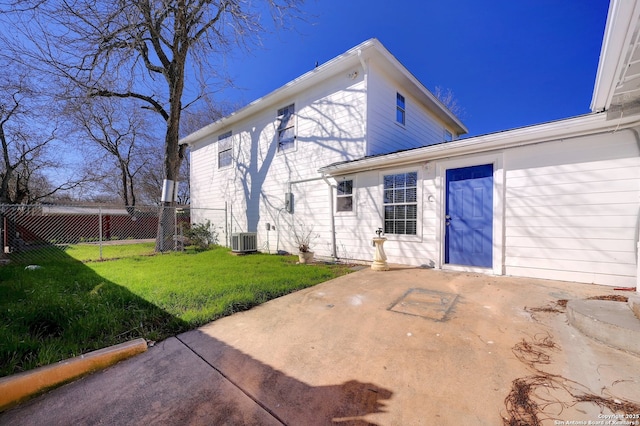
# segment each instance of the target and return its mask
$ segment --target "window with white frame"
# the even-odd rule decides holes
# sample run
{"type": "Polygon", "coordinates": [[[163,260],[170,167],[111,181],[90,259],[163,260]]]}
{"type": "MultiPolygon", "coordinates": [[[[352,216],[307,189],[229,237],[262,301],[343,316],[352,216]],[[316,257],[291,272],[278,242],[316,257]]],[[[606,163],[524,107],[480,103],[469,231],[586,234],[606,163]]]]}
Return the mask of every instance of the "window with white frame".
{"type": "Polygon", "coordinates": [[[337,183],[336,190],[336,212],[353,212],[353,180],[345,178],[341,181],[337,183]]]}
{"type": "Polygon", "coordinates": [[[400,124],[405,125],[405,100],[404,96],[399,93],[397,93],[396,108],[396,121],[400,124]]]}
{"type": "Polygon", "coordinates": [[[278,126],[277,135],[278,151],[282,151],[294,148],[295,146],[295,111],[294,104],[291,104],[277,111],[278,126]]]}
{"type": "Polygon", "coordinates": [[[383,189],[384,193],[383,197],[384,215],[384,232],[388,234],[417,235],[417,172],[413,172],[401,173],[383,176],[383,189]]]}
{"type": "Polygon", "coordinates": [[[233,145],[231,135],[232,137],[232,130],[218,136],[218,168],[222,168],[227,167],[232,165],[233,159],[233,145]]]}

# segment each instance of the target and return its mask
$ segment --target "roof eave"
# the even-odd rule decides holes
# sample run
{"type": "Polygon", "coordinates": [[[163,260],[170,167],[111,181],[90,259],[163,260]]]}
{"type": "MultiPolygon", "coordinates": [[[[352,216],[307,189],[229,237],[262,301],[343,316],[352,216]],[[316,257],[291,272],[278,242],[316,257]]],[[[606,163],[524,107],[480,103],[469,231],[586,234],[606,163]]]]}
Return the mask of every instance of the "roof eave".
{"type": "Polygon", "coordinates": [[[606,114],[589,114],[562,120],[484,135],[390,154],[330,165],[319,169],[319,173],[332,176],[341,175],[376,169],[401,166],[424,161],[430,161],[450,157],[479,153],[555,140],[581,136],[596,132],[611,131],[628,127],[632,124],[637,124],[640,120],[637,116],[624,118],[613,122],[607,120],[606,114]]]}
{"type": "Polygon", "coordinates": [[[264,96],[253,101],[247,105],[232,113],[212,123],[181,139],[178,143],[183,144],[192,145],[208,137],[224,128],[234,124],[252,115],[260,110],[287,99],[303,90],[314,82],[323,78],[328,75],[332,75],[341,71],[342,67],[349,62],[358,61],[357,56],[358,51],[364,51],[380,44],[376,39],[369,39],[340,55],[289,82],[277,89],[264,96]]]}
{"type": "Polygon", "coordinates": [[[352,61],[359,64],[358,52],[364,53],[372,49],[382,57],[409,80],[419,91],[422,96],[430,105],[434,114],[449,125],[458,134],[464,134],[469,131],[460,120],[450,111],[414,76],[385,48],[379,40],[372,38],[350,49],[346,52],[334,58],[268,94],[254,101],[233,113],[190,134],[179,141],[180,144],[193,145],[238,122],[265,108],[286,100],[326,77],[339,73],[346,67],[351,66],[352,61]]]}
{"type": "Polygon", "coordinates": [[[380,43],[378,41],[377,50],[385,59],[385,60],[393,65],[395,69],[399,70],[404,76],[419,92],[423,101],[428,105],[436,116],[451,127],[458,135],[462,135],[468,133],[468,129],[457,116],[450,111],[440,100],[423,85],[421,81],[414,76],[395,56],[380,43]]]}
{"type": "Polygon", "coordinates": [[[608,110],[610,106],[627,58],[627,54],[631,44],[631,39],[634,33],[633,28],[636,24],[640,15],[640,6],[637,1],[617,0],[612,0],[609,6],[607,22],[606,24],[590,108],[594,112],[598,112],[608,110]]]}

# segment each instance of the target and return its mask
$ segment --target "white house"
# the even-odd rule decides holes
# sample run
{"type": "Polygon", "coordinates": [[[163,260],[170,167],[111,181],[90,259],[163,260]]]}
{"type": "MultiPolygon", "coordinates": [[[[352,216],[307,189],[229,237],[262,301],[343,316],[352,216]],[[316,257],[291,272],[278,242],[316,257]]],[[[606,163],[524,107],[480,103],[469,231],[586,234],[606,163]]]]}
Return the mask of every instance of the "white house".
{"type": "Polygon", "coordinates": [[[574,281],[640,289],[638,266],[640,195],[640,104],[639,1],[617,0],[611,1],[590,114],[563,120],[459,140],[467,129],[374,39],[362,44],[235,113],[183,139],[192,148],[192,208],[233,206],[236,231],[256,231],[261,249],[296,251],[291,232],[305,225],[320,235],[314,247],[318,255],[343,259],[372,260],[371,237],[382,227],[388,240],[384,246],[390,262],[449,269],[574,281]],[[292,212],[287,209],[287,200],[292,201],[292,212]]]}
{"type": "MultiPolygon", "coordinates": [[[[312,229],[321,236],[313,242],[317,254],[332,256],[334,243],[330,233],[333,211],[329,204],[334,198],[329,196],[335,183],[324,179],[317,169],[333,163],[394,152],[455,139],[468,131],[463,124],[376,40],[372,38],[234,113],[188,136],[180,142],[191,146],[191,185],[192,213],[197,221],[207,215],[201,208],[224,208],[226,203],[233,218],[229,223],[230,232],[258,232],[261,249],[294,251],[295,247],[291,234],[293,229],[312,229]],[[267,222],[275,230],[267,232],[267,222]]],[[[379,225],[367,232],[373,233],[379,225]]]]}

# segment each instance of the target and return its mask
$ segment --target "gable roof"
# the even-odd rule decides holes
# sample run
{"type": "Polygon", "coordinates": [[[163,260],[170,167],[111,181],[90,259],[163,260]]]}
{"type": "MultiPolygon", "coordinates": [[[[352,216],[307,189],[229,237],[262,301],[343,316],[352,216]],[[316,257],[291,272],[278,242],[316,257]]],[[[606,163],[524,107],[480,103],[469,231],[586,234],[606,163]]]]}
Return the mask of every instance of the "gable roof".
{"type": "Polygon", "coordinates": [[[265,96],[254,101],[233,113],[191,134],[180,140],[180,144],[194,144],[231,126],[267,108],[275,108],[283,102],[290,101],[295,95],[304,91],[341,72],[348,72],[355,66],[364,66],[368,60],[374,61],[402,85],[410,88],[413,95],[430,109],[432,113],[453,129],[457,134],[464,134],[469,131],[460,120],[450,111],[376,39],[372,38],[366,41],[295,79],[265,96]]]}

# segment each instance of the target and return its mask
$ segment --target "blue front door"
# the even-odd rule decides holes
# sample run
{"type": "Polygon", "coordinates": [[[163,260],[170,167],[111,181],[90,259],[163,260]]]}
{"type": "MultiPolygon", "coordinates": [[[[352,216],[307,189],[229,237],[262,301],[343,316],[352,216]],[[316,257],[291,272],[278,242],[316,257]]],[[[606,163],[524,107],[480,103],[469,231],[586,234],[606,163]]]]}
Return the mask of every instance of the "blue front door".
{"type": "Polygon", "coordinates": [[[446,170],[445,262],[451,264],[485,267],[492,267],[493,180],[493,164],[446,170]]]}

